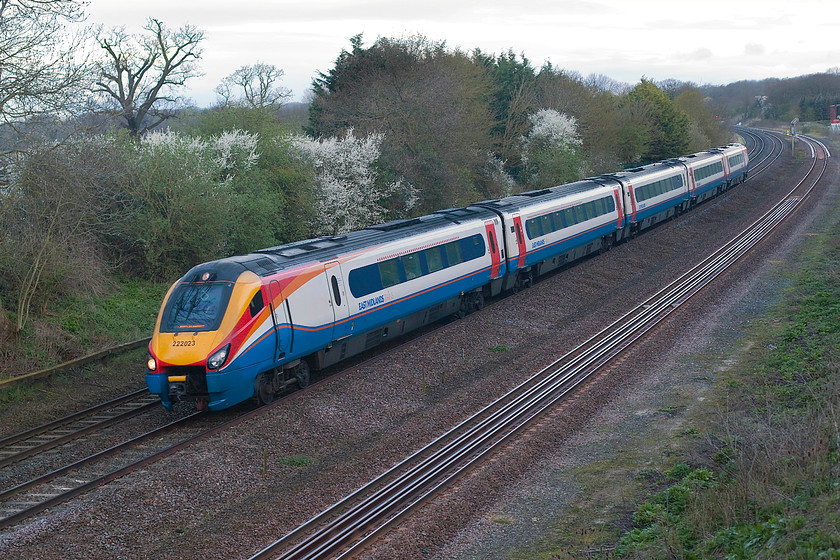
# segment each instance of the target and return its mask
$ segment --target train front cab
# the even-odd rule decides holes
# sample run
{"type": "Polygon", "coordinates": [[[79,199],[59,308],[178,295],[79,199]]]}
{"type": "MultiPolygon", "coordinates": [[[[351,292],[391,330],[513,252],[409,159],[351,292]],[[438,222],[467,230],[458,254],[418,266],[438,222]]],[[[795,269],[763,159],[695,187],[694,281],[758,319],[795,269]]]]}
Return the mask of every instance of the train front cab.
{"type": "Polygon", "coordinates": [[[146,380],[150,393],[159,395],[164,406],[170,410],[175,401],[193,401],[198,409],[219,410],[253,396],[253,372],[271,361],[275,346],[274,338],[261,336],[260,327],[265,331],[271,322],[269,309],[265,304],[259,276],[249,271],[232,278],[214,269],[211,264],[197,267],[171,288],[164,300],[149,347],[146,380]]]}

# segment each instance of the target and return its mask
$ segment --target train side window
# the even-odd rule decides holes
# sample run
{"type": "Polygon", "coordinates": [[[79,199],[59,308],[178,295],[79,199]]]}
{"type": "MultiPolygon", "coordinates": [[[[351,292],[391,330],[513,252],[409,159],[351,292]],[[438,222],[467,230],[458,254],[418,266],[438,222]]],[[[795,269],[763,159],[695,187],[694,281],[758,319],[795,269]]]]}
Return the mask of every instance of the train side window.
{"type": "Polygon", "coordinates": [[[607,198],[603,198],[596,201],[596,205],[598,209],[597,215],[600,216],[607,214],[609,212],[607,198]]]}
{"type": "Polygon", "coordinates": [[[554,230],[553,224],[552,224],[550,215],[544,215],[540,217],[543,234],[547,234],[553,232],[554,230]]]}
{"type": "Polygon", "coordinates": [[[445,249],[447,258],[448,266],[453,266],[459,264],[463,262],[460,244],[458,241],[453,241],[445,245],[445,249]]]}
{"type": "Polygon", "coordinates": [[[265,306],[261,290],[259,289],[253,297],[249,305],[250,312],[252,318],[256,316],[265,306]]]}
{"type": "Polygon", "coordinates": [[[441,247],[439,246],[424,251],[429,274],[435,272],[444,268],[443,256],[441,252],[441,247]]]}
{"type": "Polygon", "coordinates": [[[567,225],[564,220],[562,211],[556,211],[553,215],[553,222],[557,229],[562,229],[568,226],[567,225]]]}
{"type": "Polygon", "coordinates": [[[586,221],[586,217],[583,205],[579,205],[574,207],[575,219],[576,223],[581,223],[586,221]]]}
{"type": "Polygon", "coordinates": [[[418,253],[414,253],[401,257],[401,258],[405,274],[406,281],[422,276],[422,269],[418,253]]]}
{"type": "Polygon", "coordinates": [[[460,241],[462,262],[469,261],[484,256],[486,253],[486,247],[483,235],[477,234],[467,238],[461,239],[460,241]]]}
{"type": "Polygon", "coordinates": [[[348,276],[348,281],[351,293],[354,297],[359,298],[382,289],[382,283],[378,264],[374,263],[366,266],[351,270],[348,276]]]}
{"type": "Polygon", "coordinates": [[[529,239],[534,239],[540,236],[540,230],[538,221],[535,217],[526,221],[526,231],[529,239]]]}
{"type": "Polygon", "coordinates": [[[488,233],[488,238],[490,245],[491,253],[494,254],[497,252],[495,243],[494,238],[495,237],[493,233],[488,233]]]}
{"type": "Polygon", "coordinates": [[[389,259],[378,264],[380,274],[381,282],[383,288],[391,287],[400,283],[400,277],[398,259],[389,259]]]}

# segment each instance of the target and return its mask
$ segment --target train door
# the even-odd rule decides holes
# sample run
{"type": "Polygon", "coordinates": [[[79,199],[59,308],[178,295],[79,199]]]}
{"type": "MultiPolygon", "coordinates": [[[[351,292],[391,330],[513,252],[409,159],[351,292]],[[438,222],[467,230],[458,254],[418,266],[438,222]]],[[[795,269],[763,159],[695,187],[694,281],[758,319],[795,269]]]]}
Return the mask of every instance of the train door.
{"type": "Polygon", "coordinates": [[[515,232],[515,236],[518,248],[518,257],[517,268],[521,268],[525,266],[526,250],[525,236],[520,216],[517,212],[512,215],[515,232]]]}
{"type": "Polygon", "coordinates": [[[723,158],[724,181],[728,184],[732,171],[728,155],[724,151],[723,158]]]}
{"type": "Polygon", "coordinates": [[[636,222],[636,217],[637,211],[634,188],[631,183],[622,182],[623,189],[625,190],[625,225],[632,227],[636,222]],[[626,213],[629,208],[630,214],[626,213]]]}
{"type": "Polygon", "coordinates": [[[488,241],[489,249],[491,256],[491,271],[490,278],[493,279],[500,277],[501,249],[498,243],[496,232],[496,225],[495,221],[486,221],[485,225],[488,241]]]}
{"type": "Polygon", "coordinates": [[[349,319],[349,305],[344,287],[344,281],[342,272],[338,261],[332,261],[324,265],[324,272],[330,295],[330,301],[333,312],[334,322],[332,337],[333,340],[338,340],[350,336],[353,332],[354,322],[349,319]]]}
{"type": "Polygon", "coordinates": [[[614,191],[614,196],[617,213],[617,220],[616,229],[621,229],[623,226],[624,214],[622,197],[619,189],[617,187],[614,191]]]}
{"type": "Polygon", "coordinates": [[[696,190],[697,186],[694,174],[694,170],[691,166],[687,166],[689,178],[689,190],[691,199],[696,197],[696,190]]]}
{"type": "Polygon", "coordinates": [[[275,341],[275,361],[278,361],[284,357],[287,352],[291,352],[291,348],[293,341],[293,329],[289,314],[288,302],[283,298],[282,291],[278,282],[275,280],[270,282],[269,287],[269,291],[270,299],[269,303],[274,325],[275,341]]]}

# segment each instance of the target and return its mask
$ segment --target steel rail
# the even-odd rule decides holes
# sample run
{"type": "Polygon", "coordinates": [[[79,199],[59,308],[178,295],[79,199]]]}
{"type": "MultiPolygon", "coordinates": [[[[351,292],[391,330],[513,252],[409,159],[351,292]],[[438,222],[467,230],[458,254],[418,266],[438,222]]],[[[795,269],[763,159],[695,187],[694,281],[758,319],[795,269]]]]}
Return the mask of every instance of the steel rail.
{"type": "MultiPolygon", "coordinates": [[[[73,488],[53,494],[46,500],[19,508],[17,512],[0,519],[0,529],[10,526],[17,522],[70,499],[131,472],[153,457],[158,460],[180,449],[184,442],[180,442],[157,453],[134,462],[129,465],[93,478],[73,488]]],[[[68,465],[4,491],[0,493],[0,501],[7,503],[8,499],[15,495],[40,485],[46,484],[55,479],[83,466],[114,455],[162,434],[188,421],[201,412],[194,412],[193,414],[169,423],[156,429],[116,445],[68,465]]]]}
{"type": "Polygon", "coordinates": [[[127,400],[118,405],[101,408],[105,405],[94,407],[99,411],[68,423],[38,433],[30,437],[13,436],[10,440],[15,440],[13,443],[0,447],[0,468],[62,445],[86,435],[114,425],[141,414],[159,406],[159,398],[150,396],[147,391],[142,391],[140,395],[132,400],[127,400]],[[113,413],[106,413],[107,409],[113,409],[113,413]]]}
{"type": "Polygon", "coordinates": [[[83,417],[92,415],[98,412],[115,406],[138,397],[144,394],[148,394],[148,390],[144,388],[83,410],[44,424],[39,426],[0,440],[0,448],[6,447],[21,440],[36,436],[42,433],[52,429],[72,422],[83,417]]]}
{"type": "Polygon", "coordinates": [[[0,380],[0,388],[6,388],[22,382],[35,380],[53,375],[69,369],[107,358],[111,356],[132,350],[138,348],[144,344],[148,343],[151,339],[149,337],[122,344],[96,352],[95,353],[37,371],[9,378],[4,380],[0,380]]]}

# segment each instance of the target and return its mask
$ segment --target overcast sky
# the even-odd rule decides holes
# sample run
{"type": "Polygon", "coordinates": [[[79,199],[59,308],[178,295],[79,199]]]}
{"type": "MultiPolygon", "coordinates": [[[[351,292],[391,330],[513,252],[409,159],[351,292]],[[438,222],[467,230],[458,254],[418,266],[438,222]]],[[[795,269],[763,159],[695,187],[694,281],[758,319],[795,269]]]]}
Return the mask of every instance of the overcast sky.
{"type": "Polygon", "coordinates": [[[547,61],[556,67],[586,75],[595,73],[633,84],[643,77],[657,81],[671,78],[698,83],[724,84],[744,79],[782,78],[820,72],[840,65],[840,6],[832,0],[348,0],[146,0],[131,3],[114,0],[90,0],[87,22],[139,32],[147,18],[154,17],[173,29],[189,22],[206,32],[200,66],[205,75],[190,82],[188,95],[200,106],[210,106],[217,100],[213,91],[223,78],[242,66],[264,61],[285,70],[284,85],[292,90],[295,101],[303,98],[317,72],[328,72],[342,49],[350,49],[349,38],[362,32],[366,47],[378,37],[403,37],[417,34],[468,51],[477,48],[496,55],[509,49],[526,56],[537,69],[547,61]]]}

